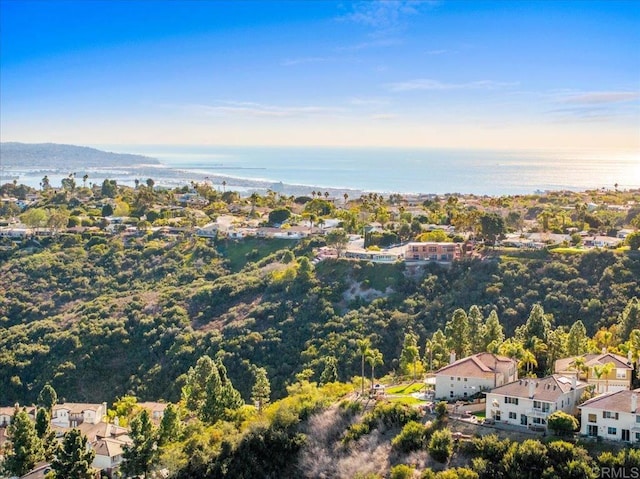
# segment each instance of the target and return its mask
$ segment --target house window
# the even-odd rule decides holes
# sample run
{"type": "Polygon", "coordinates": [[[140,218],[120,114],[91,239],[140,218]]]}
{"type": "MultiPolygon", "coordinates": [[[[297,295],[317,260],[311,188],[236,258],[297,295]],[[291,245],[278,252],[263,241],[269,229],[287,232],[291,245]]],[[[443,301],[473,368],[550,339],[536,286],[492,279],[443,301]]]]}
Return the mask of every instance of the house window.
{"type": "Polygon", "coordinates": [[[454,392],[452,391],[450,391],[450,397],[453,398],[454,396],[454,392]]]}
{"type": "Polygon", "coordinates": [[[538,417],[534,417],[532,420],[533,423],[535,424],[539,424],[543,425],[546,424],[546,420],[538,417]]]}
{"type": "Polygon", "coordinates": [[[507,404],[511,404],[518,405],[518,398],[509,397],[505,397],[505,403],[507,404]]]}
{"type": "Polygon", "coordinates": [[[606,419],[611,419],[618,420],[619,416],[619,413],[617,412],[607,411],[603,411],[603,418],[606,419]]]}
{"type": "Polygon", "coordinates": [[[458,383],[461,379],[459,376],[457,379],[458,383]]]}
{"type": "Polygon", "coordinates": [[[468,378],[465,377],[464,380],[466,383],[468,380],[468,378]]]}
{"type": "Polygon", "coordinates": [[[616,379],[626,379],[627,377],[627,371],[624,369],[616,369],[616,379]]]}
{"type": "Polygon", "coordinates": [[[636,442],[640,442],[640,433],[636,432],[635,435],[635,440],[636,442]]]}
{"type": "Polygon", "coordinates": [[[617,431],[618,430],[614,427],[608,427],[607,430],[607,434],[612,435],[616,435],[617,431]]]}
{"type": "Polygon", "coordinates": [[[517,414],[514,412],[509,412],[509,419],[517,419],[517,414]]]}
{"type": "Polygon", "coordinates": [[[534,401],[533,406],[534,409],[537,409],[542,411],[543,412],[549,412],[550,410],[550,403],[543,402],[539,401],[534,401]]]}
{"type": "Polygon", "coordinates": [[[597,422],[597,415],[595,414],[588,414],[588,422],[595,423],[597,422]]]}
{"type": "Polygon", "coordinates": [[[636,419],[636,423],[640,423],[640,415],[636,415],[635,417],[636,419]]]}

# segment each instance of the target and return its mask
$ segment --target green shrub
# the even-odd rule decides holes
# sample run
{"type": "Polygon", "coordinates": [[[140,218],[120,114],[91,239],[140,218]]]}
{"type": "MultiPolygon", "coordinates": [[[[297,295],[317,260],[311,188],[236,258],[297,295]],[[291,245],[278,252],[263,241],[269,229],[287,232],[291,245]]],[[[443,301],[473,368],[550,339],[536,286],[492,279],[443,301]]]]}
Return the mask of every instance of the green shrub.
{"type": "Polygon", "coordinates": [[[421,449],[425,446],[425,436],[426,428],[420,423],[415,421],[411,421],[404,425],[402,430],[392,441],[392,446],[402,452],[406,453],[421,449]]]}
{"type": "Polygon", "coordinates": [[[390,479],[411,479],[413,476],[414,468],[404,464],[398,464],[400,465],[393,466],[390,470],[390,479]]]}
{"type": "Polygon", "coordinates": [[[434,432],[429,443],[429,452],[433,459],[444,464],[450,458],[453,453],[453,441],[450,429],[442,429],[434,432]]]}

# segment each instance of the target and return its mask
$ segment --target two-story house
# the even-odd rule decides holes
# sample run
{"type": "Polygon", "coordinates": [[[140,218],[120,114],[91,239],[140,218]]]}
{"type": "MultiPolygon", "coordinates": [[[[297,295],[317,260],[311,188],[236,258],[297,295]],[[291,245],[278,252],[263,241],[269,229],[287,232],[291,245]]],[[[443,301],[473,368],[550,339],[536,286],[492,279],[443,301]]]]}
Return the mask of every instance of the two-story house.
{"type": "Polygon", "coordinates": [[[584,402],[580,407],[581,413],[581,434],[593,437],[601,437],[605,439],[636,443],[640,442],[640,410],[638,410],[638,397],[640,393],[640,389],[624,390],[601,395],[584,402]]]}
{"type": "Polygon", "coordinates": [[[633,367],[631,361],[625,357],[604,351],[599,354],[590,353],[556,360],[554,367],[554,372],[558,374],[569,375],[577,375],[579,379],[595,386],[595,392],[599,394],[604,393],[630,389],[633,372],[633,367]],[[603,367],[608,363],[612,364],[610,372],[604,375],[603,367]]]}
{"type": "Polygon", "coordinates": [[[64,403],[53,406],[51,421],[52,425],[64,428],[71,428],[76,427],[83,423],[97,424],[102,421],[103,417],[107,414],[107,403],[97,404],[73,403],[64,403]]]}
{"type": "Polygon", "coordinates": [[[555,374],[544,378],[525,378],[497,387],[486,394],[486,417],[505,423],[533,428],[535,427],[546,428],[547,418],[551,413],[561,410],[570,414],[575,414],[577,404],[584,391],[590,386],[584,382],[578,381],[574,374],[571,378],[555,374]]]}
{"type": "Polygon", "coordinates": [[[405,260],[444,262],[450,262],[459,259],[461,255],[461,246],[459,243],[437,242],[411,242],[406,245],[405,252],[405,260]]]}
{"type": "Polygon", "coordinates": [[[447,400],[452,399],[463,399],[507,383],[514,381],[518,378],[517,362],[510,358],[490,353],[483,352],[460,359],[456,361],[453,353],[450,364],[442,368],[435,373],[435,398],[447,400]]]}
{"type": "Polygon", "coordinates": [[[92,466],[100,471],[102,475],[109,478],[122,477],[119,473],[119,468],[123,461],[123,446],[132,443],[131,439],[127,435],[113,438],[101,438],[91,444],[92,449],[96,452],[92,466]]]}

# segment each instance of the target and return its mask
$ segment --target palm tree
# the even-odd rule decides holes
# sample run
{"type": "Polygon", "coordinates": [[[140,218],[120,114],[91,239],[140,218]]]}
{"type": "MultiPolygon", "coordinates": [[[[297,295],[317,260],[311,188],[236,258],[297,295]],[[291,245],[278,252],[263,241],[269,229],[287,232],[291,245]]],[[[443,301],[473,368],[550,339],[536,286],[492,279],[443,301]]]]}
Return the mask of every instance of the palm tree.
{"type": "Polygon", "coordinates": [[[366,356],[369,351],[371,344],[369,338],[363,338],[365,339],[360,339],[356,341],[357,348],[361,356],[361,394],[364,395],[365,361],[366,356]]]}
{"type": "Polygon", "coordinates": [[[605,378],[605,393],[608,392],[609,382],[609,377],[611,373],[611,372],[615,370],[615,365],[613,362],[609,362],[605,364],[601,367],[602,374],[605,378]]]}
{"type": "Polygon", "coordinates": [[[583,356],[579,356],[574,358],[570,365],[571,368],[576,371],[576,379],[579,379],[582,373],[586,373],[588,370],[585,359],[583,356]]]}
{"type": "Polygon", "coordinates": [[[524,367],[528,375],[530,372],[532,367],[537,367],[538,365],[535,355],[530,350],[526,349],[522,352],[522,356],[518,364],[520,368],[524,367]]]}
{"type": "Polygon", "coordinates": [[[227,184],[225,180],[223,180],[222,183],[223,189],[223,193],[226,192],[226,184],[227,184]]]}
{"type": "Polygon", "coordinates": [[[83,177],[83,187],[86,188],[87,181],[89,177],[88,173],[87,175],[86,173],[83,177]]]}
{"type": "Polygon", "coordinates": [[[371,349],[367,356],[367,361],[371,368],[371,387],[373,387],[375,382],[375,377],[374,372],[377,365],[383,365],[383,356],[381,352],[377,349],[371,349]]]}
{"type": "Polygon", "coordinates": [[[608,377],[615,367],[615,365],[611,362],[601,365],[595,365],[593,368],[593,372],[597,380],[600,381],[603,376],[605,377],[605,393],[608,392],[609,377],[608,377]]]}
{"type": "Polygon", "coordinates": [[[343,196],[344,198],[344,204],[346,207],[348,200],[349,197],[348,193],[345,192],[343,196]]]}

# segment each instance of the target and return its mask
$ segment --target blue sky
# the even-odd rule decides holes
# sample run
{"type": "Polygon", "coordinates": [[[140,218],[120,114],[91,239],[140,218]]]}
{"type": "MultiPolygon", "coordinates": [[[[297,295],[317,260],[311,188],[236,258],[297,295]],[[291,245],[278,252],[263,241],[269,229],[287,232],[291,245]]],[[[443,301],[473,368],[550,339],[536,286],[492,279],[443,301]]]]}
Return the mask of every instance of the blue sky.
{"type": "Polygon", "coordinates": [[[2,141],[57,142],[80,144],[150,144],[404,146],[484,148],[563,148],[640,149],[640,2],[526,1],[368,1],[364,2],[300,1],[110,1],[0,0],[0,137],[2,141]]]}

